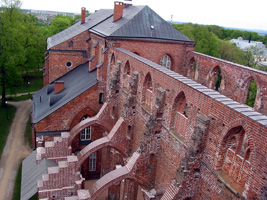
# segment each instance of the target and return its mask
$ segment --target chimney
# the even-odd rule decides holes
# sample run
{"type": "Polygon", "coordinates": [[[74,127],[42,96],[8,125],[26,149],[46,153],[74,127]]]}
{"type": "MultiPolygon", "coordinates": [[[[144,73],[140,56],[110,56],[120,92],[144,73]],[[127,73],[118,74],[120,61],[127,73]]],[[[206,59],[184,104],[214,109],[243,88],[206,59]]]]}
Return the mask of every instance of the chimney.
{"type": "Polygon", "coordinates": [[[85,23],[86,9],[87,8],[83,7],[81,9],[81,24],[85,23]]]}
{"type": "Polygon", "coordinates": [[[114,7],[113,22],[114,22],[121,18],[122,18],[123,14],[123,10],[124,6],[123,2],[121,2],[115,1],[114,3],[114,7]]]}
{"type": "Polygon", "coordinates": [[[63,90],[64,90],[64,81],[55,81],[54,86],[54,93],[57,94],[63,90]]]}

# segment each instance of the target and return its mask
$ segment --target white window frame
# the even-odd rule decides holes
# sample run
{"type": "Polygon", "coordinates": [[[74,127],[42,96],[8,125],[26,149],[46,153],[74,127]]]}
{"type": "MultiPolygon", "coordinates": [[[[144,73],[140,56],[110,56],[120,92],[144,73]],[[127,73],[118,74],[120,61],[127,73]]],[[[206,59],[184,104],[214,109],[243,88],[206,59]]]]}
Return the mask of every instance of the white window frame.
{"type": "Polygon", "coordinates": [[[171,57],[167,54],[166,54],[161,58],[160,62],[160,66],[161,65],[167,68],[167,69],[171,69],[171,65],[172,65],[171,61],[171,57]]]}
{"type": "MultiPolygon", "coordinates": [[[[90,126],[88,127],[87,127],[80,132],[80,140],[83,141],[91,140],[91,126],[90,126]]],[[[86,119],[90,117],[87,115],[83,117],[81,121],[85,120],[86,119]]]]}
{"type": "Polygon", "coordinates": [[[90,155],[89,160],[89,171],[91,172],[96,171],[97,157],[97,152],[94,152],[90,155]]]}

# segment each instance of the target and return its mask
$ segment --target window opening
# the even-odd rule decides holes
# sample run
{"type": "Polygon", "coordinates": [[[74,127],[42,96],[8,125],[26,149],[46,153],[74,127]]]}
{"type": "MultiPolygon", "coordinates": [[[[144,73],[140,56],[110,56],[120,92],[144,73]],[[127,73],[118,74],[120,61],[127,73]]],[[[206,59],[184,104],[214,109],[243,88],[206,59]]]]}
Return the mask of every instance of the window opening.
{"type": "Polygon", "coordinates": [[[255,81],[253,80],[252,80],[249,86],[247,95],[246,104],[247,105],[251,107],[254,107],[255,102],[257,93],[257,85],[255,81]]]}
{"type": "Polygon", "coordinates": [[[96,164],[97,152],[93,152],[89,158],[89,171],[96,171],[96,164]]]}
{"type": "Polygon", "coordinates": [[[104,100],[104,93],[100,93],[99,96],[99,104],[103,104],[104,100]]]}
{"type": "Polygon", "coordinates": [[[69,48],[73,48],[73,41],[70,41],[69,44],[69,48]]]}
{"type": "Polygon", "coordinates": [[[73,62],[70,61],[66,62],[66,66],[69,67],[73,66],[72,65],[72,63],[73,62]]]}
{"type": "MultiPolygon", "coordinates": [[[[82,141],[91,140],[91,126],[90,126],[88,127],[87,127],[80,132],[80,140],[82,141]]],[[[83,117],[81,121],[85,120],[86,119],[90,117],[87,115],[83,117]]]]}
{"type": "Polygon", "coordinates": [[[171,69],[171,63],[172,65],[171,60],[171,59],[169,55],[167,55],[167,54],[163,56],[160,61],[160,65],[166,67],[167,69],[171,69]]]}
{"type": "Polygon", "coordinates": [[[215,81],[215,90],[218,91],[219,91],[219,90],[221,83],[222,77],[220,68],[217,73],[217,75],[215,81]]]}

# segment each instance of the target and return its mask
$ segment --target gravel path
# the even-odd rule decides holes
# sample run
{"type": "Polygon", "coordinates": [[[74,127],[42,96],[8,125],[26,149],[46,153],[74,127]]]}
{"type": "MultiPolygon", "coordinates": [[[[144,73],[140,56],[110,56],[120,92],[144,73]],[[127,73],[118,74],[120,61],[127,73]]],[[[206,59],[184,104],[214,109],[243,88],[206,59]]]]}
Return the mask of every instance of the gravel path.
{"type": "Polygon", "coordinates": [[[16,102],[8,102],[8,104],[15,106],[17,109],[7,140],[0,162],[0,200],[8,200],[12,199],[14,184],[16,178],[17,172],[22,160],[32,152],[32,149],[24,144],[24,133],[30,112],[30,110],[32,103],[30,99],[26,101],[16,102]]]}

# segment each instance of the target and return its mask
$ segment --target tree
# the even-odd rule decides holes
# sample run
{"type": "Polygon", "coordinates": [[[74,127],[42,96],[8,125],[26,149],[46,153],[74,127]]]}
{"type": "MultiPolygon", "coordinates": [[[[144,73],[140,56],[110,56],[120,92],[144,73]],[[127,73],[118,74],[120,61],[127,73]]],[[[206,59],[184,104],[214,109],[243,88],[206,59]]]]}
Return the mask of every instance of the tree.
{"type": "Polygon", "coordinates": [[[22,72],[26,72],[35,67],[42,64],[43,60],[44,45],[43,38],[36,23],[36,19],[32,16],[27,15],[20,12],[19,7],[22,3],[18,0],[6,0],[2,2],[3,6],[0,13],[0,89],[2,93],[2,100],[1,105],[4,106],[6,105],[6,90],[14,91],[16,87],[22,84],[22,72]]]}

